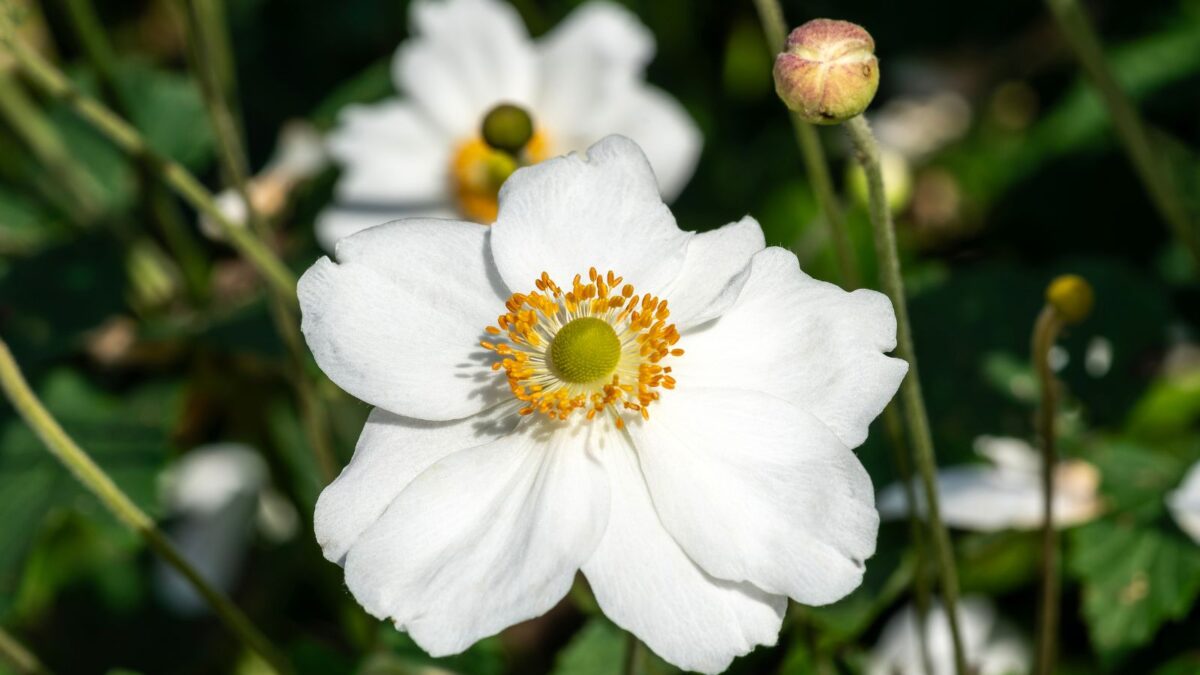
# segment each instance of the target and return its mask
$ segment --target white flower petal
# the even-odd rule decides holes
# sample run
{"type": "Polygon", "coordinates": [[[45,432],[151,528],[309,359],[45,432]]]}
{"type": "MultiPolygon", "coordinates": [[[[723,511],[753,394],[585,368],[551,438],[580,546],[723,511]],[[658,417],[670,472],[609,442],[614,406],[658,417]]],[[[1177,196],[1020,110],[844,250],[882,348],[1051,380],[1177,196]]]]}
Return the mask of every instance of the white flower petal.
{"type": "Polygon", "coordinates": [[[338,200],[376,205],[402,206],[413,202],[418,204],[443,201],[447,198],[450,157],[453,141],[447,137],[412,103],[392,99],[377,104],[348,106],[340,115],[338,125],[327,137],[329,152],[343,169],[336,187],[338,200]]]}
{"type": "Polygon", "coordinates": [[[338,242],[336,263],[323,257],[301,277],[298,293],[303,316],[301,329],[321,369],[338,385],[356,397],[397,414],[431,420],[458,419],[479,412],[507,395],[507,389],[491,370],[489,354],[478,345],[485,327],[495,321],[507,294],[490,263],[487,227],[454,221],[412,219],[372,228],[338,242]]]}
{"type": "Polygon", "coordinates": [[[586,275],[592,265],[602,273],[610,269],[643,292],[658,293],[675,277],[682,266],[690,234],[677,228],[673,215],[659,197],[652,171],[643,153],[631,140],[613,135],[591,146],[586,157],[574,154],[517,170],[501,188],[498,219],[492,227],[492,249],[497,269],[510,288],[527,290],[544,271],[561,284],[568,284],[576,274],[586,275]]]}
{"type": "Polygon", "coordinates": [[[611,511],[603,539],[583,569],[596,599],[607,617],[639,638],[659,656],[685,670],[712,673],[723,671],[735,657],[748,653],[757,645],[775,645],[787,604],[786,597],[768,594],[749,584],[717,580],[700,570],[685,554],[660,523],[632,447],[624,435],[613,435],[601,455],[612,486],[611,511]]]}
{"type": "Polygon", "coordinates": [[[1190,468],[1180,486],[1167,496],[1167,505],[1178,526],[1198,543],[1200,543],[1200,462],[1190,468]]]}
{"type": "Polygon", "coordinates": [[[333,205],[320,212],[314,225],[316,240],[322,249],[331,253],[336,250],[336,244],[343,239],[364,230],[404,218],[456,219],[456,212],[447,204],[434,204],[426,208],[416,207],[399,207],[384,210],[333,205]]]}
{"type": "Polygon", "coordinates": [[[741,220],[712,231],[695,234],[688,244],[685,261],[679,274],[662,296],[669,301],[670,319],[682,331],[721,315],[736,301],[749,275],[749,262],[754,255],[765,247],[765,239],[761,228],[755,219],[747,215],[741,220]]]}
{"type": "Polygon", "coordinates": [[[373,410],[358,441],[352,460],[335,480],[323,490],[317,503],[314,518],[315,534],[326,558],[340,564],[353,544],[369,526],[376,522],[396,496],[417,476],[438,461],[457,451],[486,444],[506,435],[515,428],[518,417],[513,406],[498,405],[476,416],[448,422],[430,422],[398,416],[379,408],[373,410]]]}
{"type": "Polygon", "coordinates": [[[609,131],[627,136],[639,144],[647,156],[656,174],[661,193],[666,201],[671,201],[683,191],[693,174],[699,159],[703,143],[703,136],[691,117],[677,100],[655,87],[643,85],[629,92],[620,115],[613,120],[609,131]]]}
{"type": "Polygon", "coordinates": [[[712,576],[733,581],[746,581],[772,593],[785,594],[802,603],[817,605],[836,601],[861,584],[865,560],[874,553],[878,521],[870,478],[855,455],[820,421],[786,401],[753,391],[683,388],[666,393],[652,408],[649,421],[637,421],[629,426],[656,509],[666,529],[694,561],[712,576]]]}
{"type": "Polygon", "coordinates": [[[514,433],[487,445],[457,452],[433,465],[404,489],[376,524],[369,528],[351,549],[346,560],[346,582],[358,601],[375,617],[389,618],[434,657],[460,652],[481,638],[548,611],[567,593],[580,566],[588,559],[603,533],[609,507],[609,484],[602,468],[586,449],[587,425],[565,426],[531,418],[514,433]]]}
{"type": "Polygon", "coordinates": [[[653,35],[629,10],[610,2],[589,2],[573,12],[538,43],[541,77],[537,108],[538,120],[557,136],[572,136],[593,141],[613,132],[611,124],[625,109],[630,93],[640,86],[646,64],[653,58],[655,47],[653,35]]]}
{"type": "MultiPolygon", "coordinates": [[[[897,612],[886,624],[878,642],[871,653],[866,671],[868,675],[954,675],[955,665],[952,638],[945,610],[935,601],[926,617],[924,634],[931,672],[926,670],[921,648],[919,623],[916,610],[910,605],[897,612]]],[[[958,603],[958,616],[964,651],[972,672],[982,675],[1010,675],[1029,672],[1031,665],[1031,655],[1027,644],[999,621],[991,604],[982,596],[967,596],[958,603]]]]}
{"type": "Polygon", "coordinates": [[[679,345],[686,354],[672,363],[681,386],[722,387],[760,391],[788,400],[824,422],[847,446],[858,447],[866,438],[868,425],[891,399],[908,369],[905,362],[884,355],[895,347],[895,319],[890,302],[882,294],[865,289],[847,293],[836,286],[810,278],[800,270],[794,254],[774,246],[753,256],[749,276],[736,303],[717,321],[685,334],[679,345]]]}
{"type": "MultiPolygon", "coordinates": [[[[1005,473],[984,465],[969,465],[941,469],[937,476],[939,506],[942,519],[948,526],[975,531],[993,531],[1040,527],[1042,503],[1039,481],[1036,475],[1024,476],[1005,473]]],[[[878,508],[884,518],[897,518],[908,514],[902,484],[893,484],[881,491],[878,498],[878,508]]],[[[924,513],[924,493],[918,482],[913,480],[919,512],[924,513]]]]}
{"type": "Polygon", "coordinates": [[[438,125],[457,138],[475,134],[483,116],[490,108],[503,101],[529,107],[535,93],[538,67],[535,49],[518,14],[509,4],[495,0],[417,0],[411,7],[410,24],[415,35],[400,46],[393,64],[393,74],[398,88],[411,96],[438,125]]]}

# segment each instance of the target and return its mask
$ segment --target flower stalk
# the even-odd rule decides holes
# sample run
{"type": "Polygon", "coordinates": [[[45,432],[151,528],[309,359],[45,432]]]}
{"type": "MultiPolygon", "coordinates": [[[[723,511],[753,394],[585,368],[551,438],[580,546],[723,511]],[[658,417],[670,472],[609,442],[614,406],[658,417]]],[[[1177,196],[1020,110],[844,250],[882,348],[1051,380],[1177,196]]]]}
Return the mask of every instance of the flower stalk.
{"type": "MultiPolygon", "coordinates": [[[[788,111],[795,137],[820,210],[827,225],[839,272],[847,288],[856,288],[862,284],[848,235],[844,213],[835,190],[818,132],[814,126],[804,121],[797,112],[788,111]]],[[[779,53],[783,48],[787,33],[786,23],[779,0],[754,0],[771,53],[779,53]]]]}
{"type": "Polygon", "coordinates": [[[932,540],[931,544],[938,561],[942,596],[952,637],[957,672],[961,675],[969,673],[958,618],[958,581],[953,552],[948,532],[941,519],[936,479],[936,462],[928,417],[921,388],[892,217],[885,192],[878,144],[865,118],[859,114],[844,124],[868,179],[869,208],[881,283],[894,308],[897,324],[897,355],[909,364],[909,371],[901,385],[901,394],[908,431],[918,472],[921,477],[932,540]]]}
{"type": "MultiPolygon", "coordinates": [[[[225,182],[235,190],[246,207],[247,224],[262,242],[271,238],[270,224],[256,209],[251,197],[249,163],[239,125],[233,114],[218,66],[219,62],[232,64],[232,57],[228,54],[218,57],[226,45],[213,37],[222,32],[219,27],[205,24],[216,17],[213,7],[202,7],[198,0],[188,0],[186,4],[186,27],[193,68],[201,85],[203,99],[218,142],[219,155],[225,182]]],[[[327,482],[337,476],[338,467],[330,437],[330,427],[327,414],[314,383],[305,370],[306,354],[298,326],[287,304],[273,295],[269,300],[272,318],[288,352],[291,363],[290,377],[302,411],[303,427],[322,474],[327,482]]]]}
{"type": "MultiPolygon", "coordinates": [[[[272,290],[292,308],[297,304],[295,293],[296,280],[290,269],[262,242],[245,228],[239,227],[224,216],[205,187],[184,166],[154,151],[137,130],[105,105],[81,92],[61,71],[13,35],[11,23],[0,26],[0,40],[28,79],[49,96],[64,101],[80,116],[126,153],[146,161],[167,185],[189,204],[217,222],[232,245],[260,274],[272,290]]],[[[10,22],[11,18],[3,17],[3,22],[10,22]]]]}
{"type": "Polygon", "coordinates": [[[1101,43],[1089,18],[1077,0],[1045,0],[1085,73],[1092,82],[1111,118],[1115,130],[1155,208],[1200,268],[1200,235],[1162,153],[1154,149],[1148,130],[1136,108],[1117,80],[1105,59],[1101,43]]]}
{"type": "Polygon", "coordinates": [[[210,585],[182,555],[145,512],[138,507],[64,430],[45,408],[30,388],[5,342],[0,338],[0,386],[16,410],[52,454],[122,523],[139,535],[149,548],[187,579],[223,623],[277,673],[290,673],[291,669],[284,657],[238,608],[220,591],[210,585]]]}
{"type": "Polygon", "coordinates": [[[8,663],[21,675],[50,675],[51,671],[41,663],[37,656],[22,644],[13,636],[2,628],[0,628],[0,658],[8,663]]]}
{"type": "Polygon", "coordinates": [[[1042,452],[1042,545],[1038,643],[1036,674],[1051,675],[1055,669],[1058,627],[1060,614],[1059,539],[1053,518],[1053,503],[1055,495],[1054,473],[1057,465],[1056,428],[1058,390],[1049,355],[1063,327],[1083,320],[1091,312],[1094,294],[1086,281],[1075,275],[1064,275],[1055,279],[1047,289],[1046,302],[1035,323],[1032,339],[1032,356],[1040,388],[1040,402],[1037,414],[1037,433],[1042,452]]]}

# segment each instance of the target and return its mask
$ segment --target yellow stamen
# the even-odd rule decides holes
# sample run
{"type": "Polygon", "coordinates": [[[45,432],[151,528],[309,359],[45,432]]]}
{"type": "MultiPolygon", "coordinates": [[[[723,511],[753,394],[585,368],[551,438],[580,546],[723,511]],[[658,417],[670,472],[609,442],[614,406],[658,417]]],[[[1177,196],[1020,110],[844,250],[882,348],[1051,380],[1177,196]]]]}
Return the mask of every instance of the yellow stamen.
{"type": "Polygon", "coordinates": [[[545,133],[539,131],[534,134],[519,157],[515,158],[491,147],[480,138],[473,138],[460,144],[452,157],[450,169],[450,183],[458,209],[463,216],[476,222],[491,224],[496,220],[498,209],[497,195],[503,182],[519,164],[535,164],[550,157],[549,143],[545,133]]]}

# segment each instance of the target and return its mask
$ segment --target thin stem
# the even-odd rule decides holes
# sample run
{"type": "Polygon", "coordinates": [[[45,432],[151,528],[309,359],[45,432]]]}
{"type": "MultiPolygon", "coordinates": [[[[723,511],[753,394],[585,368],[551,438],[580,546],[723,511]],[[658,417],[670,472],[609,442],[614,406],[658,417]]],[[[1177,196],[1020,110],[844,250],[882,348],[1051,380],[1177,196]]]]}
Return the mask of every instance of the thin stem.
{"type": "MultiPolygon", "coordinates": [[[[193,67],[197,74],[208,113],[218,140],[219,154],[226,182],[234,188],[245,205],[248,222],[261,239],[271,237],[269,224],[254,207],[249,188],[249,164],[239,126],[233,116],[213,57],[214,45],[209,42],[215,34],[222,32],[219,27],[202,25],[205,18],[215,19],[211,6],[206,14],[200,6],[205,0],[186,0],[186,24],[193,67]]],[[[306,352],[294,315],[276,298],[269,298],[272,319],[287,349],[291,363],[290,376],[301,407],[305,433],[326,481],[332,481],[337,475],[337,462],[330,439],[327,412],[311,379],[305,371],[306,352]]]]}
{"type": "Polygon", "coordinates": [[[622,670],[623,675],[642,675],[644,672],[644,647],[638,638],[631,633],[627,633],[627,644],[625,654],[625,658],[622,670]]]}
{"type": "MultiPolygon", "coordinates": [[[[841,277],[848,288],[855,288],[862,285],[845,224],[845,217],[833,186],[833,182],[817,130],[794,113],[789,113],[796,140],[819,206],[828,227],[841,277]]],[[[768,44],[773,53],[779,53],[783,48],[787,32],[786,23],[778,0],[755,0],[756,5],[768,44]]]]}
{"type": "Polygon", "coordinates": [[[1061,319],[1053,307],[1046,305],[1035,323],[1032,341],[1032,355],[1041,390],[1041,397],[1037,417],[1038,434],[1043,454],[1042,461],[1043,514],[1042,531],[1041,590],[1039,619],[1037,673],[1041,675],[1050,675],[1054,670],[1056,651],[1060,599],[1058,569],[1058,534],[1053,522],[1054,472],[1057,463],[1055,422],[1057,405],[1057,390],[1053,372],[1049,363],[1049,354],[1062,326],[1061,319]]]}
{"type": "Polygon", "coordinates": [[[844,123],[868,179],[869,207],[881,282],[894,307],[897,324],[897,355],[909,364],[909,371],[901,385],[901,395],[911,444],[918,471],[922,480],[933,548],[939,564],[942,596],[952,635],[957,673],[964,675],[968,672],[957,615],[958,595],[958,579],[949,534],[941,519],[936,479],[936,461],[928,417],[921,388],[892,217],[885,195],[878,145],[865,119],[860,115],[844,123]]]}
{"type": "Polygon", "coordinates": [[[1162,153],[1154,149],[1147,129],[1136,108],[1113,74],[1105,59],[1101,43],[1090,20],[1077,0],[1045,0],[1084,70],[1096,88],[1112,120],[1113,126],[1152,202],[1158,212],[1200,267],[1200,236],[1162,153]]]}
{"type": "Polygon", "coordinates": [[[183,556],[151,520],[74,441],[50,414],[32,391],[16,363],[6,343],[0,338],[0,385],[16,410],[54,456],[121,522],[141,537],[149,547],[188,580],[230,630],[277,672],[290,673],[291,669],[284,657],[233,603],[222,592],[211,586],[183,556]]]}
{"type": "Polygon", "coordinates": [[[1,26],[0,39],[26,76],[49,96],[62,100],[116,145],[132,156],[143,158],[150,163],[156,173],[183,199],[218,223],[233,247],[257,269],[267,283],[290,308],[297,304],[295,292],[296,280],[291,271],[250,231],[231,222],[218,208],[212,196],[197,179],[180,164],[155,152],[136,129],[98,101],[80,92],[64,74],[21,41],[12,36],[11,26],[1,26]]]}
{"type": "Polygon", "coordinates": [[[50,675],[51,671],[43,665],[36,655],[23,645],[13,636],[2,628],[0,628],[0,656],[22,675],[50,675]]]}

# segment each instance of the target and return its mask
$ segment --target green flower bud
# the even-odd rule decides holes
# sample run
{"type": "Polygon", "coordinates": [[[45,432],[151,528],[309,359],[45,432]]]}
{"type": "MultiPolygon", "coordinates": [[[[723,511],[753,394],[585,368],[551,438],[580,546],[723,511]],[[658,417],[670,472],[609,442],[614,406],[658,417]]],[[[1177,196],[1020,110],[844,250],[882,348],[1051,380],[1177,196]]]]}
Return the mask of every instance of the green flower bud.
{"type": "Polygon", "coordinates": [[[1082,322],[1090,313],[1094,304],[1094,292],[1088,281],[1077,275],[1067,274],[1056,277],[1046,289],[1046,301],[1068,325],[1082,322]]]}
{"type": "Polygon", "coordinates": [[[811,124],[837,124],[861,114],[872,101],[879,84],[878,61],[874,54],[874,40],[864,28],[850,22],[817,18],[797,28],[789,35],[783,51],[776,58],[774,72],[777,93],[786,105],[811,124]]]}
{"type": "Polygon", "coordinates": [[[485,142],[493,148],[516,156],[532,138],[534,131],[532,117],[522,108],[512,104],[500,104],[490,110],[486,115],[482,123],[481,134],[485,142]]]}

